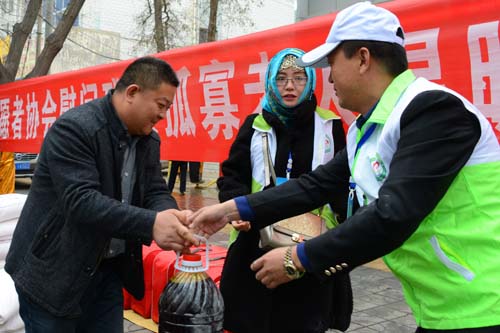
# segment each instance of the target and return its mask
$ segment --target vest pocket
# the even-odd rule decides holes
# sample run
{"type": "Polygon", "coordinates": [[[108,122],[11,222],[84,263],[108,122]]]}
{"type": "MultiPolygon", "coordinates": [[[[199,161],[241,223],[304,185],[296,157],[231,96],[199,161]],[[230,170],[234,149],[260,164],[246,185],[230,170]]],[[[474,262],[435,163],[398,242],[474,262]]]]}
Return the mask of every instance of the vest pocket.
{"type": "Polygon", "coordinates": [[[465,267],[451,260],[446,253],[445,253],[440,245],[438,240],[436,236],[432,236],[429,240],[434,251],[439,260],[448,268],[454,271],[459,274],[468,281],[472,281],[476,275],[474,273],[465,267]]]}

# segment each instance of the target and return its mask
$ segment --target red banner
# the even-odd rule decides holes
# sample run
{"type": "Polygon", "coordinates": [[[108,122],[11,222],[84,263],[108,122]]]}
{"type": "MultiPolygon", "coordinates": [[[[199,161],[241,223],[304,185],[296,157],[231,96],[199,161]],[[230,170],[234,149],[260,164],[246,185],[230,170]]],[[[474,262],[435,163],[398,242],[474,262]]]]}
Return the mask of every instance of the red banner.
{"type": "MultiPolygon", "coordinates": [[[[260,100],[264,93],[264,76],[269,59],[278,51],[286,47],[297,47],[307,51],[324,42],[336,14],[334,13],[287,26],[232,39],[172,50],[154,55],[172,64],[181,82],[172,107],[167,113],[167,118],[156,126],[162,140],[162,159],[209,161],[215,162],[224,160],[242,122],[249,113],[260,112],[260,100]]],[[[409,63],[416,75],[424,77],[458,91],[474,103],[490,119],[500,139],[500,89],[499,0],[399,0],[380,4],[398,15],[405,30],[409,63]]],[[[72,107],[101,96],[114,85],[124,69],[132,60],[99,66],[0,85],[0,151],[38,152],[46,132],[57,117],[72,107]]],[[[328,82],[329,68],[319,70],[316,93],[321,107],[331,109],[342,117],[347,125],[356,117],[352,113],[337,106],[332,86],[328,82]]]]}

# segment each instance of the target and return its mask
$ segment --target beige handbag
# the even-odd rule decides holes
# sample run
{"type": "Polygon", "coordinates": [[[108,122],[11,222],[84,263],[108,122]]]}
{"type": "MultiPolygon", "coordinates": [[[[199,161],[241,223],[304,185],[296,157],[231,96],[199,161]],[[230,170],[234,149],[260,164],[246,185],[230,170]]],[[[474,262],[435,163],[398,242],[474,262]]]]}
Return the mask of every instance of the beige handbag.
{"type": "MultiPolygon", "coordinates": [[[[264,249],[271,249],[279,247],[290,246],[318,236],[327,231],[326,222],[319,216],[309,212],[281,220],[261,229],[260,230],[260,242],[259,246],[264,249]]],[[[263,154],[266,182],[265,186],[269,185],[269,179],[271,176],[276,185],[276,176],[270,154],[268,142],[267,133],[262,133],[263,154]]]]}

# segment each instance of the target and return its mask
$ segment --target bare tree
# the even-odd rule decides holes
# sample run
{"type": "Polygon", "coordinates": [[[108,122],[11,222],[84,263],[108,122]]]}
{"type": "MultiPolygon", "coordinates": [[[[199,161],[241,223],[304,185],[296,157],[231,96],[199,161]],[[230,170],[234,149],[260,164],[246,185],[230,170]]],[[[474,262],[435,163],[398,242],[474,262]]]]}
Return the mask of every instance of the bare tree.
{"type": "Polygon", "coordinates": [[[145,47],[150,52],[160,52],[169,49],[186,45],[186,31],[189,31],[188,21],[184,13],[180,10],[181,4],[181,0],[146,0],[144,10],[137,16],[137,24],[138,28],[137,32],[138,42],[138,46],[145,47]]]}
{"type": "Polygon", "coordinates": [[[256,0],[252,1],[244,0],[210,0],[208,11],[208,15],[209,19],[208,24],[208,34],[207,41],[214,41],[218,39],[217,35],[218,27],[224,26],[229,27],[250,28],[254,27],[254,23],[249,16],[252,8],[260,8],[263,4],[263,0],[256,0]]]}
{"type": "MultiPolygon", "coordinates": [[[[75,20],[84,4],[85,0],[72,0],[66,8],[62,17],[54,31],[46,38],[43,48],[36,59],[34,68],[22,79],[40,76],[47,74],[54,59],[61,49],[68,35],[75,20]]],[[[42,0],[30,0],[27,7],[23,20],[14,25],[8,54],[4,63],[0,62],[0,83],[13,82],[16,78],[24,46],[34,26],[41,8],[42,0]]]]}
{"type": "Polygon", "coordinates": [[[264,0],[247,1],[249,0],[201,0],[195,1],[195,6],[199,7],[194,10],[197,16],[194,16],[186,11],[186,1],[176,0],[145,0],[145,8],[138,17],[138,31],[139,45],[146,47],[153,51],[152,45],[156,46],[155,51],[158,52],[174,48],[193,44],[198,42],[213,41],[217,40],[217,28],[222,23],[242,27],[253,27],[253,22],[249,17],[251,6],[261,7],[264,0]],[[200,31],[204,31],[209,35],[205,38],[197,38],[200,31]],[[197,25],[199,29],[193,29],[197,25]]]}

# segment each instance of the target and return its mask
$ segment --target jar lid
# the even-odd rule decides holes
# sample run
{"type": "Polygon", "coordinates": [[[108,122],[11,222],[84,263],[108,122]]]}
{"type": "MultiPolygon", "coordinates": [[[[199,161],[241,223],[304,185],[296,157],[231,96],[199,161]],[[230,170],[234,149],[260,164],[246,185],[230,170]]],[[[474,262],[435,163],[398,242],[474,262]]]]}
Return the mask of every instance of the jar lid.
{"type": "Polygon", "coordinates": [[[182,266],[193,267],[197,267],[202,266],[202,259],[200,254],[183,254],[182,257],[182,266]]]}

